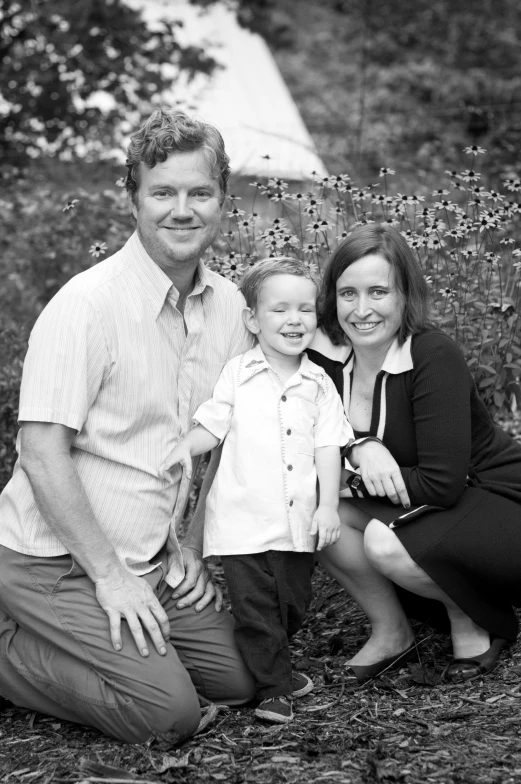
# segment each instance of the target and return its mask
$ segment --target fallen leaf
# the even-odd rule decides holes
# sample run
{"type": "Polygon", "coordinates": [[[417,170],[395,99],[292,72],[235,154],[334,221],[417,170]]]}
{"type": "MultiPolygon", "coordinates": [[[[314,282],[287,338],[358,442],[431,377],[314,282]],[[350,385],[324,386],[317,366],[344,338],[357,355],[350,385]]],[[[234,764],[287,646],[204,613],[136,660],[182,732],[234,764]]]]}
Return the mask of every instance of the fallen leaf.
{"type": "Polygon", "coordinates": [[[173,756],[165,754],[163,756],[161,766],[157,769],[159,773],[163,773],[170,769],[179,768],[183,768],[187,767],[189,763],[189,758],[192,751],[188,751],[187,753],[181,756],[173,756]]]}
{"type": "Polygon", "coordinates": [[[294,764],[296,763],[300,763],[300,757],[296,757],[284,755],[276,755],[271,758],[272,762],[279,763],[290,763],[294,764]]]}

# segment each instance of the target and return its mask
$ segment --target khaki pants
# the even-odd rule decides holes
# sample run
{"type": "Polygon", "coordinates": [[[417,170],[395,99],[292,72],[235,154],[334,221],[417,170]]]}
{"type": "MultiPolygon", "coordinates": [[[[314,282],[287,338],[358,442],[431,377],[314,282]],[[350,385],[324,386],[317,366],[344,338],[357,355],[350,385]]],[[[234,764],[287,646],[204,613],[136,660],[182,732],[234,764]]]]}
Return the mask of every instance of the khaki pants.
{"type": "Polygon", "coordinates": [[[122,622],[123,648],[119,653],[114,650],[110,639],[108,618],[96,600],[93,583],[70,555],[47,558],[28,556],[0,546],[0,695],[17,705],[62,719],[93,726],[105,733],[126,742],[139,743],[156,736],[165,736],[174,743],[190,736],[198,725],[200,711],[197,693],[212,701],[232,705],[247,702],[254,694],[253,682],[240,657],[233,639],[233,621],[227,612],[217,613],[211,605],[198,614],[191,608],[177,609],[171,597],[172,589],[164,582],[161,568],[145,576],[169,617],[171,630],[166,656],[160,656],[151,643],[149,658],[140,657],[126,622],[122,622]]]}

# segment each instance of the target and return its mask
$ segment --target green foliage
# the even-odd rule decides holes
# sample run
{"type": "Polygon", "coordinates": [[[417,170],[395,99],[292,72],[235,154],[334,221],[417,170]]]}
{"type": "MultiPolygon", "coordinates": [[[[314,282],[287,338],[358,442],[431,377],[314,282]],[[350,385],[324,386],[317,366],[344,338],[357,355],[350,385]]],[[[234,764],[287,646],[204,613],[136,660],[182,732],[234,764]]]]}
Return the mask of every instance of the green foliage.
{"type": "MultiPolygon", "coordinates": [[[[521,205],[514,199],[521,190],[521,181],[511,178],[504,180],[504,193],[486,187],[473,167],[482,150],[468,148],[467,168],[459,172],[447,172],[439,189],[408,194],[392,191],[393,170],[381,169],[379,183],[359,188],[346,173],[317,179],[310,190],[299,192],[277,178],[252,184],[252,200],[247,210],[241,207],[248,200],[230,195],[226,203],[221,236],[206,260],[210,267],[236,282],[248,267],[263,256],[295,255],[321,272],[332,251],[353,226],[370,221],[383,221],[400,228],[413,248],[429,282],[435,321],[460,344],[481,394],[492,412],[503,420],[518,408],[521,398],[521,205]]],[[[133,230],[125,194],[118,186],[92,191],[79,187],[58,197],[48,182],[19,175],[15,188],[13,176],[7,176],[0,203],[0,281],[0,487],[8,480],[13,463],[18,389],[28,333],[42,307],[69,278],[119,249],[133,230]]]]}
{"type": "Polygon", "coordinates": [[[210,73],[216,62],[200,48],[180,45],[176,38],[176,25],[165,21],[156,29],[149,29],[137,11],[131,8],[122,0],[84,0],[72,3],[68,0],[5,0],[0,7],[0,144],[10,152],[35,156],[43,149],[49,153],[60,151],[108,150],[113,144],[115,131],[126,129],[125,120],[130,115],[135,126],[135,113],[147,115],[181,70],[192,77],[198,71],[210,73]],[[103,110],[95,99],[100,90],[111,97],[113,108],[103,110]]]}
{"type": "Polygon", "coordinates": [[[321,272],[334,248],[353,226],[375,221],[398,227],[414,250],[430,287],[434,320],[460,344],[482,397],[494,413],[505,414],[518,408],[521,398],[521,207],[512,197],[521,191],[521,181],[511,178],[505,180],[506,195],[481,185],[481,176],[475,169],[475,160],[486,151],[475,145],[464,150],[469,154],[469,168],[460,172],[446,171],[446,186],[424,194],[391,193],[390,183],[395,172],[387,168],[380,169],[380,183],[360,188],[345,174],[316,178],[314,190],[304,193],[291,192],[286,182],[274,178],[265,183],[253,183],[258,197],[251,214],[242,210],[237,199],[230,195],[231,209],[227,212],[228,230],[223,233],[221,252],[210,260],[211,267],[233,280],[239,279],[246,267],[262,255],[296,255],[321,272]]]}
{"type": "Polygon", "coordinates": [[[382,166],[391,164],[417,178],[418,170],[434,171],[467,144],[477,142],[490,149],[488,166],[498,172],[510,166],[518,151],[521,120],[520,89],[521,4],[516,0],[489,0],[477,4],[472,0],[414,0],[298,0],[237,0],[239,20],[264,34],[324,162],[331,171],[348,168],[365,177],[382,166]]]}

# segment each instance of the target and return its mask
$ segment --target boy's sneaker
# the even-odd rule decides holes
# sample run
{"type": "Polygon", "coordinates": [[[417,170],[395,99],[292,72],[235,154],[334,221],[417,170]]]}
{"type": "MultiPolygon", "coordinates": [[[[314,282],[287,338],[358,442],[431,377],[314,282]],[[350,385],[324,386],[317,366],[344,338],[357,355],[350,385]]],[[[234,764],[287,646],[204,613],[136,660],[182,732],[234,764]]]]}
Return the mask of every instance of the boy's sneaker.
{"type": "Polygon", "coordinates": [[[264,699],[255,710],[255,714],[257,717],[273,723],[288,723],[292,721],[293,717],[292,707],[290,697],[285,695],[264,699]]]}
{"type": "Polygon", "coordinates": [[[292,672],[292,692],[291,694],[292,698],[297,698],[302,697],[310,693],[314,688],[314,683],[309,677],[302,673],[298,672],[292,672]]]}

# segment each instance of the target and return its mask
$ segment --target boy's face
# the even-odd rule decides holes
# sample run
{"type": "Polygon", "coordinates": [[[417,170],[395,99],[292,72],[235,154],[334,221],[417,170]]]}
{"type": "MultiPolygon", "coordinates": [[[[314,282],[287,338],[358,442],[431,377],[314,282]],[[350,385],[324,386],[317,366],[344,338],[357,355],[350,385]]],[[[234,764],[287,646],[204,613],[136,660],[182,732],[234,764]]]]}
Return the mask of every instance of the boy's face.
{"type": "Polygon", "coordinates": [[[260,345],[267,358],[282,358],[282,356],[295,356],[301,354],[310,344],[315,334],[317,326],[316,306],[317,290],[315,284],[309,279],[289,274],[279,274],[268,278],[261,288],[257,305],[254,311],[249,310],[246,314],[246,325],[251,332],[256,334],[260,345]]]}

